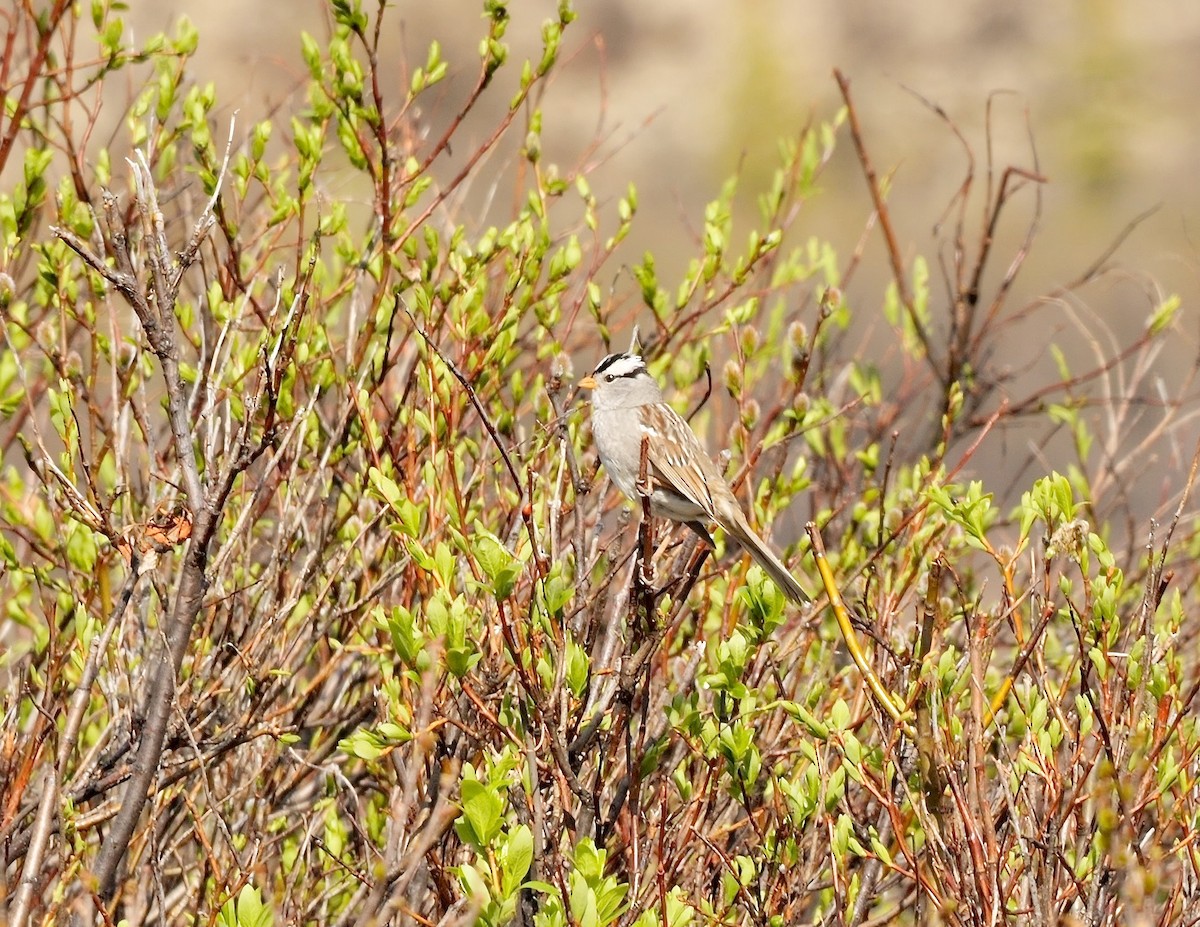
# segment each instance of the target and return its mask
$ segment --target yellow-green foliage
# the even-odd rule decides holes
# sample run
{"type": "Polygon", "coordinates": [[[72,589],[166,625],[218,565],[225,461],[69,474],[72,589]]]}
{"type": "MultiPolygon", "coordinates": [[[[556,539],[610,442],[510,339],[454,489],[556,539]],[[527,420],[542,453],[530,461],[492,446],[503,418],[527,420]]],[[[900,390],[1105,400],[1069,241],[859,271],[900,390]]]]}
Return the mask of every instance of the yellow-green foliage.
{"type": "MultiPolygon", "coordinates": [[[[1129,460],[1142,434],[1122,434],[1121,403],[1186,310],[1165,298],[1137,339],[1078,372],[1048,344],[1049,381],[1014,384],[999,342],[1006,322],[1035,310],[1007,305],[1007,288],[968,293],[977,268],[963,249],[894,260],[879,292],[851,282],[860,260],[794,225],[844,135],[850,104],[785,142],[763,191],[726,184],[694,222],[694,256],[676,279],[624,245],[640,209],[635,187],[600,190],[586,168],[552,163],[542,142],[551,74],[574,34],[568,1],[543,25],[498,0],[485,2],[476,60],[449,61],[436,41],[399,66],[379,59],[378,35],[400,25],[389,7],[329,0],[329,34],[296,36],[293,65],[307,86],[277,107],[236,117],[193,61],[201,37],[186,20],[137,46],[113,4],[98,0],[19,23],[37,71],[5,95],[0,206],[0,715],[0,902],[9,918],[52,923],[97,902],[126,923],[635,925],[853,923],[1131,923],[1146,913],[1165,923],[1195,909],[1196,755],[1197,524],[1170,520],[1190,478],[1181,464],[1155,474],[1167,521],[1122,516],[1129,460]],[[633,557],[637,525],[599,473],[572,380],[610,349],[626,349],[636,323],[652,371],[715,451],[754,523],[778,545],[809,589],[822,591],[805,522],[814,522],[872,668],[905,709],[902,727],[888,720],[847,652],[825,597],[800,613],[724,539],[696,574],[686,570],[697,544],[658,524],[651,563],[633,557]],[[93,895],[94,873],[116,838],[111,814],[139,754],[164,641],[182,633],[188,645],[164,701],[171,714],[146,807],[120,851],[114,902],[93,895]],[[116,131],[92,132],[91,87],[125,115],[116,131]],[[204,573],[203,605],[180,626],[181,576],[204,573]],[[212,516],[210,537],[186,492],[193,460],[212,516]],[[512,61],[508,32],[541,34],[540,53],[512,61]],[[173,342],[164,349],[130,305],[141,295],[173,342]],[[1031,421],[1045,446],[1025,457],[1031,421]]],[[[1168,407],[1154,427],[1171,441],[1183,434],[1168,407]]]]}

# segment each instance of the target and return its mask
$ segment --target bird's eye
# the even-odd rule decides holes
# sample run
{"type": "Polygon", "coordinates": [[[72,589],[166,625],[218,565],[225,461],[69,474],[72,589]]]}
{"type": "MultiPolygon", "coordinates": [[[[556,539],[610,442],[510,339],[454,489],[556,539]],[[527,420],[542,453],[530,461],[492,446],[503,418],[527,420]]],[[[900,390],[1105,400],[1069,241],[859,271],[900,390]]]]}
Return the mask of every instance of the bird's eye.
{"type": "Polygon", "coordinates": [[[612,374],[605,375],[605,381],[611,383],[616,379],[616,376],[612,374]]]}

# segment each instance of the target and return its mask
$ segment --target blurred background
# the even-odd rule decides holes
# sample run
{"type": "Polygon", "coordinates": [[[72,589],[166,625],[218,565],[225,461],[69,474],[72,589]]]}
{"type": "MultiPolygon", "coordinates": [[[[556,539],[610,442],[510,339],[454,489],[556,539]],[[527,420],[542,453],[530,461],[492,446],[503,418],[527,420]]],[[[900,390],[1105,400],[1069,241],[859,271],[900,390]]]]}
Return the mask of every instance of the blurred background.
{"type": "MultiPolygon", "coordinates": [[[[831,72],[838,67],[850,80],[863,132],[877,171],[890,181],[889,202],[905,260],[924,254],[931,265],[934,318],[945,319],[946,293],[937,262],[951,259],[952,223],[940,227],[974,157],[976,181],[964,228],[969,246],[980,238],[989,143],[997,177],[1009,165],[1045,176],[1036,238],[1013,289],[1012,307],[1038,307],[1008,333],[1014,369],[1055,338],[1080,365],[1133,339],[1166,293],[1184,298],[1179,340],[1160,355],[1142,386],[1156,403],[1187,401],[1197,357],[1197,243],[1192,223],[1200,193],[1193,176],[1200,117],[1194,94],[1200,75],[1200,5],[1161,0],[1132,4],[1098,0],[938,0],[900,5],[784,0],[609,0],[577,3],[579,20],[567,31],[561,65],[545,99],[544,159],[567,167],[590,162],[592,190],[609,205],[635,183],[641,206],[625,256],[627,265],[652,248],[663,284],[672,291],[697,245],[705,203],[716,197],[725,179],[737,172],[744,231],[778,162],[777,142],[810,122],[831,120],[843,102],[831,72]],[[1038,306],[1037,299],[1083,274],[1138,216],[1149,211],[1108,262],[1113,269],[1083,293],[1038,306]]],[[[298,30],[324,36],[330,27],[319,0],[212,0],[204,4],[177,1],[134,5],[130,22],[147,33],[168,28],[181,14],[193,18],[202,34],[194,79],[217,83],[218,98],[244,129],[304,88],[298,30]]],[[[484,31],[480,0],[400,1],[385,17],[386,46],[399,87],[436,38],[451,69],[422,114],[433,133],[451,118],[477,75],[477,44],[484,31]]],[[[871,200],[846,128],[841,129],[836,153],[797,228],[833,242],[844,265],[871,218],[871,200]]],[[[1178,441],[1148,449],[1138,494],[1143,515],[1160,510],[1180,487],[1196,431],[1175,430],[1178,441]]],[[[1034,188],[1026,186],[1005,209],[985,286],[995,286],[1019,250],[1035,213],[1034,188]]],[[[866,317],[878,311],[890,273],[877,228],[866,239],[862,265],[845,296],[866,317]]],[[[510,4],[512,60],[540,56],[540,23],[555,12],[554,0],[521,0],[510,4]]],[[[518,69],[508,68],[454,144],[460,160],[489,132],[509,101],[518,69]]],[[[1148,433],[1152,417],[1129,427],[1130,441],[1148,433]]],[[[1054,380],[1053,365],[1045,357],[1034,375],[1054,380]]],[[[490,204],[498,223],[512,204],[490,204]]],[[[626,278],[623,287],[632,310],[636,287],[626,278]]],[[[1019,438],[1023,460],[1036,437],[1019,438]]],[[[482,203],[494,191],[474,191],[482,203]]]]}
{"type": "MultiPolygon", "coordinates": [[[[986,107],[994,92],[992,133],[997,165],[1033,166],[1031,139],[1046,178],[1042,237],[1054,244],[1034,251],[1031,269],[1048,282],[1082,269],[1137,213],[1160,207],[1121,250],[1122,263],[1160,281],[1165,288],[1187,292],[1196,285],[1196,245],[1189,222],[1200,195],[1194,176],[1200,113],[1194,94],[1200,75],[1200,5],[1160,0],[1131,4],[1102,0],[931,1],[899,8],[824,0],[656,0],[578,2],[579,19],[567,33],[563,66],[546,101],[550,156],[573,163],[597,137],[609,158],[598,176],[622,192],[627,180],[637,184],[644,214],[634,231],[667,260],[691,250],[687,235],[724,179],[740,168],[743,197],[750,206],[777,163],[776,142],[813,119],[830,119],[841,102],[831,71],[837,66],[850,78],[866,136],[881,172],[894,171],[894,211],[911,251],[929,250],[933,227],[962,179],[967,158],[949,130],[914,93],[939,106],[963,133],[982,166],[986,107]]],[[[298,53],[297,29],[322,34],[328,26],[319,0],[211,0],[205,4],[173,1],[134,5],[128,16],[145,32],[167,28],[185,14],[201,28],[196,80],[215,80],[221,101],[256,119],[298,88],[304,76],[298,53]]],[[[448,115],[476,73],[476,47],[483,30],[480,0],[402,1],[391,5],[385,22],[399,82],[436,38],[452,68],[443,89],[448,115]]],[[[848,140],[843,137],[823,196],[813,203],[815,225],[835,240],[856,241],[870,204],[848,140]]],[[[512,58],[537,54],[541,22],[555,11],[554,0],[521,0],[510,4],[512,58]]],[[[507,86],[494,88],[493,113],[508,103],[507,86]]]]}

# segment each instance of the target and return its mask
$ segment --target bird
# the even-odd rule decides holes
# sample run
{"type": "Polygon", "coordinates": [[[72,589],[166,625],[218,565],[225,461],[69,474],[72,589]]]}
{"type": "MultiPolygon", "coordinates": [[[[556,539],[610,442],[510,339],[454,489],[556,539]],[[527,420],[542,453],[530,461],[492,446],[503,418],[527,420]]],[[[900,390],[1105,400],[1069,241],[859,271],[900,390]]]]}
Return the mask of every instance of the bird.
{"type": "Polygon", "coordinates": [[[768,544],[752,529],[732,489],[687,422],[665,401],[660,385],[649,372],[642,356],[631,353],[612,353],[603,358],[592,373],[578,381],[579,388],[591,391],[591,419],[593,438],[602,464],[621,493],[633,503],[642,498],[637,485],[642,471],[642,439],[647,435],[647,475],[651,515],[685,524],[710,546],[714,545],[705,523],[715,523],[747,552],[789,599],[800,605],[812,600],[768,544]]]}

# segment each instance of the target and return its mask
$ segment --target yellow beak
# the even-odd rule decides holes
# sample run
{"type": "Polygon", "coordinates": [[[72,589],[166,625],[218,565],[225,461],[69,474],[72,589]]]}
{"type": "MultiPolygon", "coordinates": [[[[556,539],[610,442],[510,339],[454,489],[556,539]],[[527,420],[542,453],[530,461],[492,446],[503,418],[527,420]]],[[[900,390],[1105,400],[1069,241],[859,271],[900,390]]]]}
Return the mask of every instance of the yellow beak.
{"type": "Polygon", "coordinates": [[[582,389],[595,389],[597,385],[594,376],[588,375],[577,382],[577,388],[582,389]]]}

